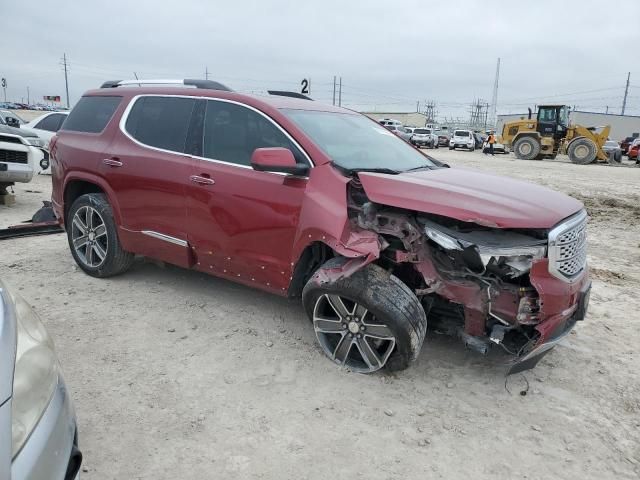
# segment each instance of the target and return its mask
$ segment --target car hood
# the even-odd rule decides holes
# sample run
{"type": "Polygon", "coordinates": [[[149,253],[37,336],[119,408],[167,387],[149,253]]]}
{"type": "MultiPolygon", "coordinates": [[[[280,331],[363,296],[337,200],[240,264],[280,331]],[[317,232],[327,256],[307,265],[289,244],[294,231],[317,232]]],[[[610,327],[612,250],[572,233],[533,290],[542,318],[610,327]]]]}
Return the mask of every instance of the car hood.
{"type": "Polygon", "coordinates": [[[4,133],[8,134],[17,135],[23,137],[38,137],[38,135],[33,131],[29,129],[25,128],[18,128],[12,127],[5,125],[0,125],[0,133],[4,133]]]}
{"type": "Polygon", "coordinates": [[[453,218],[462,221],[498,228],[550,228],[567,217],[583,209],[583,204],[574,198],[538,185],[469,169],[453,168],[441,168],[434,170],[425,170],[394,175],[369,172],[358,173],[360,180],[368,198],[375,203],[453,218]]]}

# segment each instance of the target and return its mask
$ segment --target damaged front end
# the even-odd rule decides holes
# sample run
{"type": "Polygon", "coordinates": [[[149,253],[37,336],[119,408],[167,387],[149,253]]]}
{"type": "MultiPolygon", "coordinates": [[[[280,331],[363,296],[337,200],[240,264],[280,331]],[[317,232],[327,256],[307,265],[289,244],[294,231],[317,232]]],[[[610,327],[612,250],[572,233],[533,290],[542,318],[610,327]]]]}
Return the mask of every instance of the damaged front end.
{"type": "Polygon", "coordinates": [[[586,214],[583,210],[550,229],[499,228],[481,220],[463,221],[447,217],[380,205],[370,201],[358,179],[354,177],[348,187],[349,217],[353,231],[368,231],[378,233],[383,248],[377,262],[409,285],[421,300],[427,314],[430,328],[460,337],[468,347],[485,355],[492,345],[498,345],[514,358],[510,374],[531,368],[584,317],[588,303],[590,283],[586,262],[586,214]]]}

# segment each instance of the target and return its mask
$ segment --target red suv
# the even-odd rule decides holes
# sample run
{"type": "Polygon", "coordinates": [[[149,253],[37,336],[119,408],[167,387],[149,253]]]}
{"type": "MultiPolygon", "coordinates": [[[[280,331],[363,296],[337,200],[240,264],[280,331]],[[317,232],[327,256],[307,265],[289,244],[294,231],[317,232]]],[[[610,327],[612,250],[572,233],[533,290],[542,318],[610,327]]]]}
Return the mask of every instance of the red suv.
{"type": "Polygon", "coordinates": [[[125,272],[138,254],[201,271],[284,296],[300,297],[322,349],[331,360],[359,372],[406,368],[418,357],[428,326],[459,336],[467,346],[483,353],[497,344],[514,357],[511,372],[530,368],[586,315],[590,286],[586,257],[586,213],[580,201],[540,186],[469,170],[452,168],[420,152],[366,116],[301,97],[240,95],[213,81],[178,80],[179,86],[134,86],[145,81],[110,82],[83,95],[52,142],[53,201],[57,217],[67,232],[71,253],[82,270],[95,277],[107,277],[125,272]]]}

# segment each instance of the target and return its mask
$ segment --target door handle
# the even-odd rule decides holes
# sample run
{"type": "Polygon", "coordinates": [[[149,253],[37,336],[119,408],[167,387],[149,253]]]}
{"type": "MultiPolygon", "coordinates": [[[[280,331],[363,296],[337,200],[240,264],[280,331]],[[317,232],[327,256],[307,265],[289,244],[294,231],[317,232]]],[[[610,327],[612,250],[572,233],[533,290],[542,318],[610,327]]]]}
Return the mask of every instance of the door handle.
{"type": "Polygon", "coordinates": [[[109,158],[105,159],[102,160],[103,164],[113,167],[119,167],[123,166],[123,163],[117,159],[109,158]]]}
{"type": "Polygon", "coordinates": [[[190,180],[195,183],[203,185],[212,185],[216,183],[213,179],[203,176],[196,175],[192,175],[191,177],[190,175],[190,180]]]}

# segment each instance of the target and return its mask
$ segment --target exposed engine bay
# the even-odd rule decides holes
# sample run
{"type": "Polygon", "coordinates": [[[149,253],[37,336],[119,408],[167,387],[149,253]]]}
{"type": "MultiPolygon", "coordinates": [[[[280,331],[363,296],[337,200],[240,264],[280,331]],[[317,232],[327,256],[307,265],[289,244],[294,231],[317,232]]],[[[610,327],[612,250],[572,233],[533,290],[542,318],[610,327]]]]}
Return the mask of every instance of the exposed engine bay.
{"type": "Polygon", "coordinates": [[[354,178],[349,184],[347,201],[352,228],[376,232],[385,240],[378,263],[409,285],[420,299],[428,316],[430,328],[439,332],[459,336],[469,348],[485,354],[493,343],[517,357],[523,356],[535,346],[540,335],[534,326],[540,322],[540,296],[530,280],[530,272],[534,263],[547,255],[548,231],[544,229],[501,229],[429,214],[421,213],[375,204],[368,199],[358,179],[354,178]]]}

